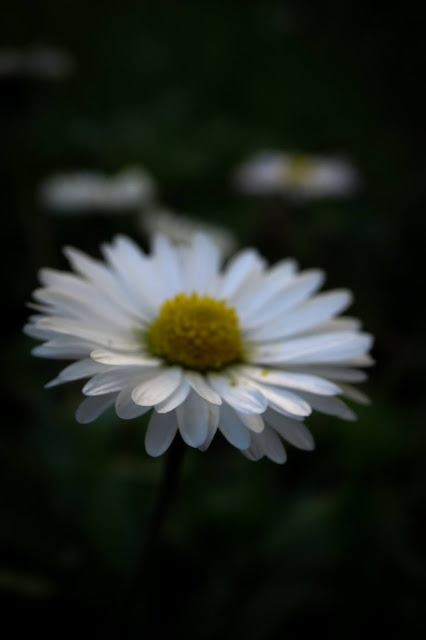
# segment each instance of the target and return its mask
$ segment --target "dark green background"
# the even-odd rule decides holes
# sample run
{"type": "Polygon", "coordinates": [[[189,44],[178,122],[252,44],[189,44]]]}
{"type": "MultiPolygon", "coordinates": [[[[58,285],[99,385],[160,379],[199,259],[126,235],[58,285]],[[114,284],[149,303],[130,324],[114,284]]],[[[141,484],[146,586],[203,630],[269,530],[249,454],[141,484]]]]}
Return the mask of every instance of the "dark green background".
{"type": "Polygon", "coordinates": [[[34,342],[20,333],[28,312],[23,305],[37,285],[36,271],[41,266],[65,267],[60,246],[72,243],[92,253],[117,230],[138,237],[133,217],[55,218],[42,212],[34,195],[40,180],[53,171],[88,168],[113,172],[135,162],[149,169],[159,182],[162,201],[172,208],[231,226],[242,244],[256,243],[270,260],[292,254],[305,267],[324,267],[328,274],[327,286],[349,286],[356,294],[353,312],[377,338],[374,354],[378,361],[367,387],[373,405],[360,408],[357,424],[316,415],[307,421],[317,440],[317,451],[307,454],[290,448],[286,466],[249,462],[218,437],[207,454],[187,450],[178,495],[145,575],[137,606],[126,612],[115,635],[126,637],[255,638],[307,637],[320,631],[333,638],[359,637],[377,625],[381,632],[411,639],[425,631],[424,602],[426,563],[420,520],[426,498],[423,364],[425,316],[423,306],[424,198],[424,27],[415,2],[381,10],[366,2],[207,2],[140,2],[26,1],[2,7],[1,45],[22,46],[43,43],[65,48],[75,56],[75,72],[64,82],[1,80],[1,194],[3,281],[3,421],[1,442],[2,508],[0,590],[6,605],[2,626],[11,620],[14,631],[96,631],[105,638],[148,522],[165,459],[150,459],[143,449],[144,422],[121,423],[111,413],[92,425],[78,426],[73,416],[80,397],[79,384],[43,391],[43,384],[56,375],[61,363],[33,359],[29,352],[34,342]],[[236,195],[229,184],[233,167],[252,152],[266,148],[349,154],[362,172],[364,186],[356,197],[290,209],[279,202],[253,200],[236,195]]]}

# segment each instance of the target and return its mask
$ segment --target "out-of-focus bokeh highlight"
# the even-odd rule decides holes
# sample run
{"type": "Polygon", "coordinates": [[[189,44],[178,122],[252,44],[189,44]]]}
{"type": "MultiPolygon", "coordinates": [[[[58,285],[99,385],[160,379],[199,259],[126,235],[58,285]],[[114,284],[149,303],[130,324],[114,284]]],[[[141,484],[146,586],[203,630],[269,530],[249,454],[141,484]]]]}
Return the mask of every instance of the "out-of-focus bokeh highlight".
{"type": "Polygon", "coordinates": [[[422,519],[426,495],[425,461],[424,336],[426,321],[421,291],[425,231],[423,78],[425,58],[421,18],[414,3],[383,11],[364,1],[320,4],[307,1],[236,3],[225,1],[87,3],[20,0],[3,6],[0,30],[0,201],[2,221],[2,348],[1,515],[0,594],[4,604],[3,626],[13,622],[14,634],[51,628],[97,632],[101,638],[111,625],[151,516],[164,460],[149,458],[143,449],[145,419],[121,422],[111,413],[91,425],[78,425],[74,417],[82,385],[43,389],[63,363],[36,359],[29,354],[36,343],[20,332],[30,310],[24,306],[36,284],[39,267],[68,268],[61,246],[74,245],[96,256],[102,242],[124,232],[147,248],[150,232],[160,229],[188,239],[195,224],[220,235],[225,257],[237,246],[254,245],[272,262],[292,255],[304,268],[321,267],[328,273],[327,288],[347,287],[355,291],[354,313],[376,337],[376,365],[365,388],[373,404],[356,408],[360,420],[351,424],[316,414],[307,420],[318,446],[310,455],[293,450],[284,468],[266,462],[251,463],[218,439],[207,453],[187,451],[177,496],[142,587],[140,602],[119,622],[122,637],[244,638],[248,640],[307,637],[321,629],[331,638],[356,638],[378,627],[381,634],[408,639],[425,634],[424,600],[426,565],[422,519]]]}

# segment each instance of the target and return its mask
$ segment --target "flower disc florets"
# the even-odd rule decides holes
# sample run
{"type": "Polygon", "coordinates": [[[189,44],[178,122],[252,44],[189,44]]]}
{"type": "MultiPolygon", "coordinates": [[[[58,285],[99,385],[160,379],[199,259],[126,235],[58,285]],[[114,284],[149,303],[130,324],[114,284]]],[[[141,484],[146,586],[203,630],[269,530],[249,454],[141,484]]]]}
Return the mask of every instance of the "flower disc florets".
{"type": "Polygon", "coordinates": [[[169,362],[202,371],[219,369],[228,364],[238,362],[242,356],[242,347],[237,315],[234,309],[226,305],[224,301],[214,299],[208,296],[200,296],[195,293],[191,295],[180,293],[174,297],[164,302],[157,317],[149,327],[146,338],[150,349],[153,355],[162,357],[169,362]]]}

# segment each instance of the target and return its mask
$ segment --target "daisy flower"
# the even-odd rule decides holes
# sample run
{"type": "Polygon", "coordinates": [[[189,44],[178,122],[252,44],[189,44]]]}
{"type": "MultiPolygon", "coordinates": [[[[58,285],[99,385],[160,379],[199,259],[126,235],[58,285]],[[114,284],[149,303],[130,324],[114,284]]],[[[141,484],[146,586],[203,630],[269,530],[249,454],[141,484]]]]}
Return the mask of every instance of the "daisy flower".
{"type": "Polygon", "coordinates": [[[289,153],[269,151],[256,154],[240,167],[236,171],[234,178],[235,186],[239,191],[252,195],[279,195],[286,196],[299,200],[310,200],[328,197],[339,197],[351,195],[359,187],[359,176],[354,166],[347,159],[320,155],[297,153],[289,153]]]}
{"type": "Polygon", "coordinates": [[[211,239],[220,251],[223,257],[228,257],[236,249],[237,243],[235,236],[231,231],[220,226],[200,220],[200,219],[174,213],[166,209],[156,208],[142,212],[140,216],[140,224],[142,231],[150,236],[152,236],[158,233],[165,235],[173,245],[190,245],[197,233],[204,233],[209,235],[211,239]]]}
{"type": "Polygon", "coordinates": [[[282,439],[302,449],[313,449],[313,438],[302,422],[313,410],[351,420],[355,415],[337,395],[361,396],[348,383],[364,381],[365,375],[359,368],[372,363],[367,353],[372,343],[371,335],[361,332],[358,320],[336,316],[351,303],[351,294],[346,289],[317,294],[325,275],[319,270],[298,271],[294,259],[283,260],[272,267],[251,247],[236,254],[221,270],[219,250],[207,234],[198,234],[187,247],[174,247],[164,235],[154,237],[152,254],[145,254],[127,237],[119,236],[101,248],[106,262],[96,260],[71,247],[64,250],[76,274],[48,269],[40,270],[41,288],[34,292],[36,312],[25,329],[28,336],[47,341],[33,350],[34,355],[50,358],[74,360],[48,386],[89,378],[82,390],[86,397],[76,411],[79,423],[90,423],[112,405],[121,419],[134,419],[152,410],[145,438],[146,452],[155,457],[166,451],[178,432],[188,446],[206,450],[217,431],[253,461],[265,456],[280,464],[287,458],[282,439]]]}
{"type": "Polygon", "coordinates": [[[136,166],[121,171],[114,176],[110,177],[98,172],[86,171],[53,175],[46,179],[42,184],[39,191],[39,198],[42,205],[46,208],[56,213],[78,214],[90,212],[97,213],[116,213],[122,211],[129,211],[151,202],[155,194],[156,189],[153,179],[144,171],[136,166]]]}

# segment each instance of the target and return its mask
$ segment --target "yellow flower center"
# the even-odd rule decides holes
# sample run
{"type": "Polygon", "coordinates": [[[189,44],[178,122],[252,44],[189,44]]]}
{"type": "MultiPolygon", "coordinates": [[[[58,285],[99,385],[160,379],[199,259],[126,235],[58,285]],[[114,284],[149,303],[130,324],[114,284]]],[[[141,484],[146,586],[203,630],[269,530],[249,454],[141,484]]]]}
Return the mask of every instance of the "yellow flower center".
{"type": "Polygon", "coordinates": [[[309,156],[302,154],[292,154],[289,159],[289,161],[285,168],[285,178],[291,184],[297,186],[303,185],[305,181],[309,180],[315,171],[315,164],[309,156]]]}
{"type": "Polygon", "coordinates": [[[197,370],[219,369],[225,365],[238,361],[242,358],[242,346],[237,314],[233,308],[226,306],[224,301],[214,299],[208,296],[200,296],[195,293],[191,294],[179,293],[172,299],[166,300],[161,307],[159,315],[150,326],[146,336],[149,348],[154,355],[162,357],[171,363],[179,364],[197,370]]]}

